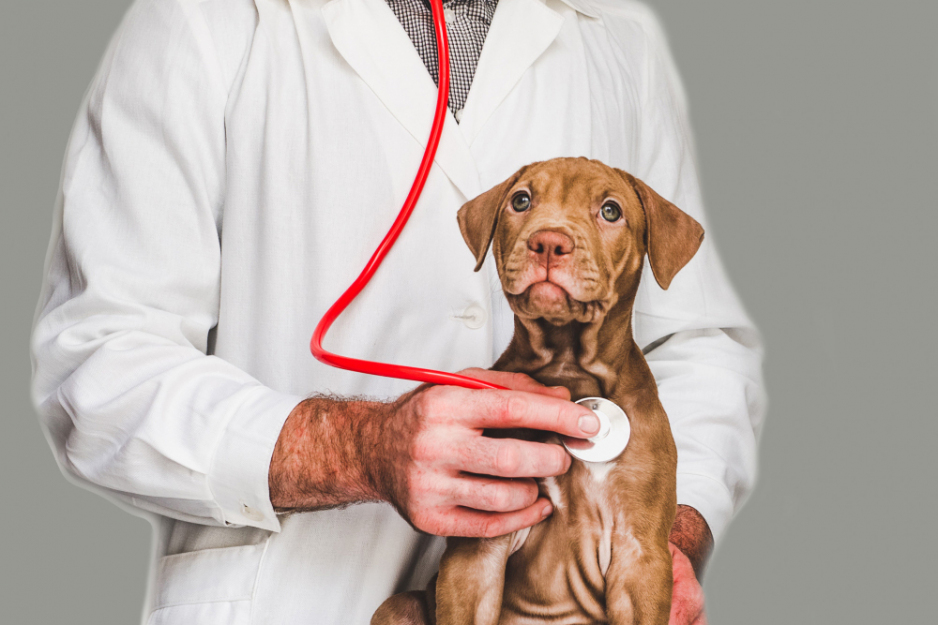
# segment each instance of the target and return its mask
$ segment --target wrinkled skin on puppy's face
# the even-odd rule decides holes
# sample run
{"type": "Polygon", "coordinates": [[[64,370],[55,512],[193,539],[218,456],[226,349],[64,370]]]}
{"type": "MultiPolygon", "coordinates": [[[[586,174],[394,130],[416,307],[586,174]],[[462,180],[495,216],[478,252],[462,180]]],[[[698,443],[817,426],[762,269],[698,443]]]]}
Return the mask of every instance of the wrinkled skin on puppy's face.
{"type": "MultiPolygon", "coordinates": [[[[657,284],[666,290],[677,273],[693,258],[703,241],[704,231],[699,223],[629,173],[583,157],[554,159],[527,165],[500,184],[464,204],[457,213],[460,231],[476,259],[476,271],[482,266],[490,245],[507,299],[520,320],[544,319],[557,326],[573,322],[600,323],[620,300],[630,308],[636,292],[646,252],[657,284]]],[[[613,314],[628,314],[624,309],[613,314]]]]}
{"type": "Polygon", "coordinates": [[[493,254],[505,294],[513,311],[521,318],[543,318],[556,326],[576,321],[586,323],[599,321],[620,297],[638,286],[645,250],[645,215],[640,199],[631,184],[614,170],[594,161],[571,159],[560,167],[538,163],[522,170],[507,189],[498,211],[492,240],[493,254]]]}

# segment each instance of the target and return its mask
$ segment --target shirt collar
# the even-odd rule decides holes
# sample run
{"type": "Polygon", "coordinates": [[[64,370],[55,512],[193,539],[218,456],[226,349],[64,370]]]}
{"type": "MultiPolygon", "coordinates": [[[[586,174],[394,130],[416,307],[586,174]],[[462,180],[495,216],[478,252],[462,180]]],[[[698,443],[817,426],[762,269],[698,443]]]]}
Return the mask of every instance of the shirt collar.
{"type": "MultiPolygon", "coordinates": [[[[481,0],[482,4],[487,4],[496,5],[498,0],[481,0]]],[[[420,0],[428,9],[430,6],[430,0],[420,0]]],[[[465,3],[469,3],[473,0],[456,0],[457,5],[459,2],[465,3]]],[[[398,0],[387,0],[389,4],[392,4],[398,0]]],[[[443,4],[445,5],[451,0],[442,0],[443,4]]]]}
{"type": "MultiPolygon", "coordinates": [[[[587,0],[560,0],[576,11],[590,17],[596,18],[600,17],[600,12],[587,0]]],[[[482,1],[488,4],[493,4],[497,3],[497,0],[484,0],[482,1]]],[[[423,0],[424,4],[429,8],[429,0],[423,0]]],[[[392,2],[395,0],[388,0],[392,2]]]]}

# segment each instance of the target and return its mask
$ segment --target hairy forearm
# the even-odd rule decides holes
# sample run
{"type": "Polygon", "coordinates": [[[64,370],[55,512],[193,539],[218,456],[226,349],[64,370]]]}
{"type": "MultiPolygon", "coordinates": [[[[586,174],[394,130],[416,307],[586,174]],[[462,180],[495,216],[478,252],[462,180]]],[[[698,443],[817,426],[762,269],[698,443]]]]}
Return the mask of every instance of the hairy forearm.
{"type": "Polygon", "coordinates": [[[380,430],[387,404],[358,400],[344,400],[326,397],[314,397],[304,401],[293,410],[286,421],[274,450],[269,473],[270,496],[274,507],[280,510],[311,510],[332,508],[365,501],[382,500],[381,487],[373,471],[375,431],[380,430]]]}
{"type": "Polygon", "coordinates": [[[580,425],[586,409],[570,402],[567,390],[548,388],[523,375],[467,368],[462,374],[503,386],[506,390],[481,391],[443,385],[423,385],[389,403],[316,396],[299,404],[288,417],[275,446],[269,471],[269,487],[272,504],[280,511],[322,510],[367,501],[384,501],[395,507],[404,519],[421,531],[444,536],[496,536],[516,531],[541,521],[550,503],[539,495],[534,479],[561,475],[569,466],[569,457],[556,445],[481,436],[485,429],[527,428],[584,438],[597,430],[580,425]]]}
{"type": "Polygon", "coordinates": [[[697,579],[701,580],[705,566],[713,547],[713,539],[712,534],[707,523],[697,510],[689,506],[679,505],[676,517],[670,533],[669,539],[691,562],[697,579]]]}

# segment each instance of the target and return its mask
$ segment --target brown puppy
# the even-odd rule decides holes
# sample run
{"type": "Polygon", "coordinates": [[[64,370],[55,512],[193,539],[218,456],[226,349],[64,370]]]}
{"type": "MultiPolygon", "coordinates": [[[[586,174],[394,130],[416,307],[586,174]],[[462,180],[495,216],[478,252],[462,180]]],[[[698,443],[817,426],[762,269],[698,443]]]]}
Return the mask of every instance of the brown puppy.
{"type": "MultiPolygon", "coordinates": [[[[501,184],[464,205],[458,213],[460,229],[481,268],[490,244],[503,288],[516,319],[513,340],[492,369],[525,373],[546,385],[568,387],[574,400],[592,395],[608,398],[625,410],[632,432],[626,450],[610,463],[573,462],[567,474],[539,481],[539,491],[553,501],[554,515],[530,529],[492,539],[450,538],[437,576],[427,593],[405,593],[388,599],[373,616],[372,624],[505,625],[561,624],[666,625],[669,616],[672,580],[668,538],[676,508],[675,483],[676,451],[666,415],[658,399],[655,381],[631,333],[632,308],[646,253],[657,283],[666,290],[674,276],[695,255],[704,235],[700,225],[630,174],[584,158],[564,158],[528,165],[501,184]]],[[[559,442],[542,432],[514,432],[511,436],[559,442]]]]}

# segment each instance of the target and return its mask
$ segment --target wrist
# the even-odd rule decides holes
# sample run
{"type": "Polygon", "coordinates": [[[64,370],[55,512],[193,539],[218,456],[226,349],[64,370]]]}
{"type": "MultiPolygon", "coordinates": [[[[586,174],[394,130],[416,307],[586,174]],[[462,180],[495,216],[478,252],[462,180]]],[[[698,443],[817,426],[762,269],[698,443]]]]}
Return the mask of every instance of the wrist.
{"type": "Polygon", "coordinates": [[[697,579],[701,580],[708,559],[713,549],[713,537],[708,524],[701,514],[694,508],[684,505],[678,505],[674,522],[668,540],[675,545],[690,561],[697,579]]]}
{"type": "Polygon", "coordinates": [[[355,461],[361,469],[361,479],[367,486],[370,500],[387,502],[394,506],[404,518],[408,518],[405,510],[406,498],[406,486],[400,470],[401,464],[411,457],[412,437],[409,432],[410,424],[400,409],[403,403],[412,395],[408,394],[391,403],[372,402],[362,402],[361,410],[362,414],[355,425],[357,454],[355,461]]]}
{"type": "Polygon", "coordinates": [[[373,451],[374,444],[366,439],[366,433],[374,429],[376,419],[385,405],[378,402],[313,397],[297,405],[288,417],[278,439],[270,465],[269,482],[271,502],[279,510],[316,510],[382,499],[370,467],[368,457],[373,451]]]}

